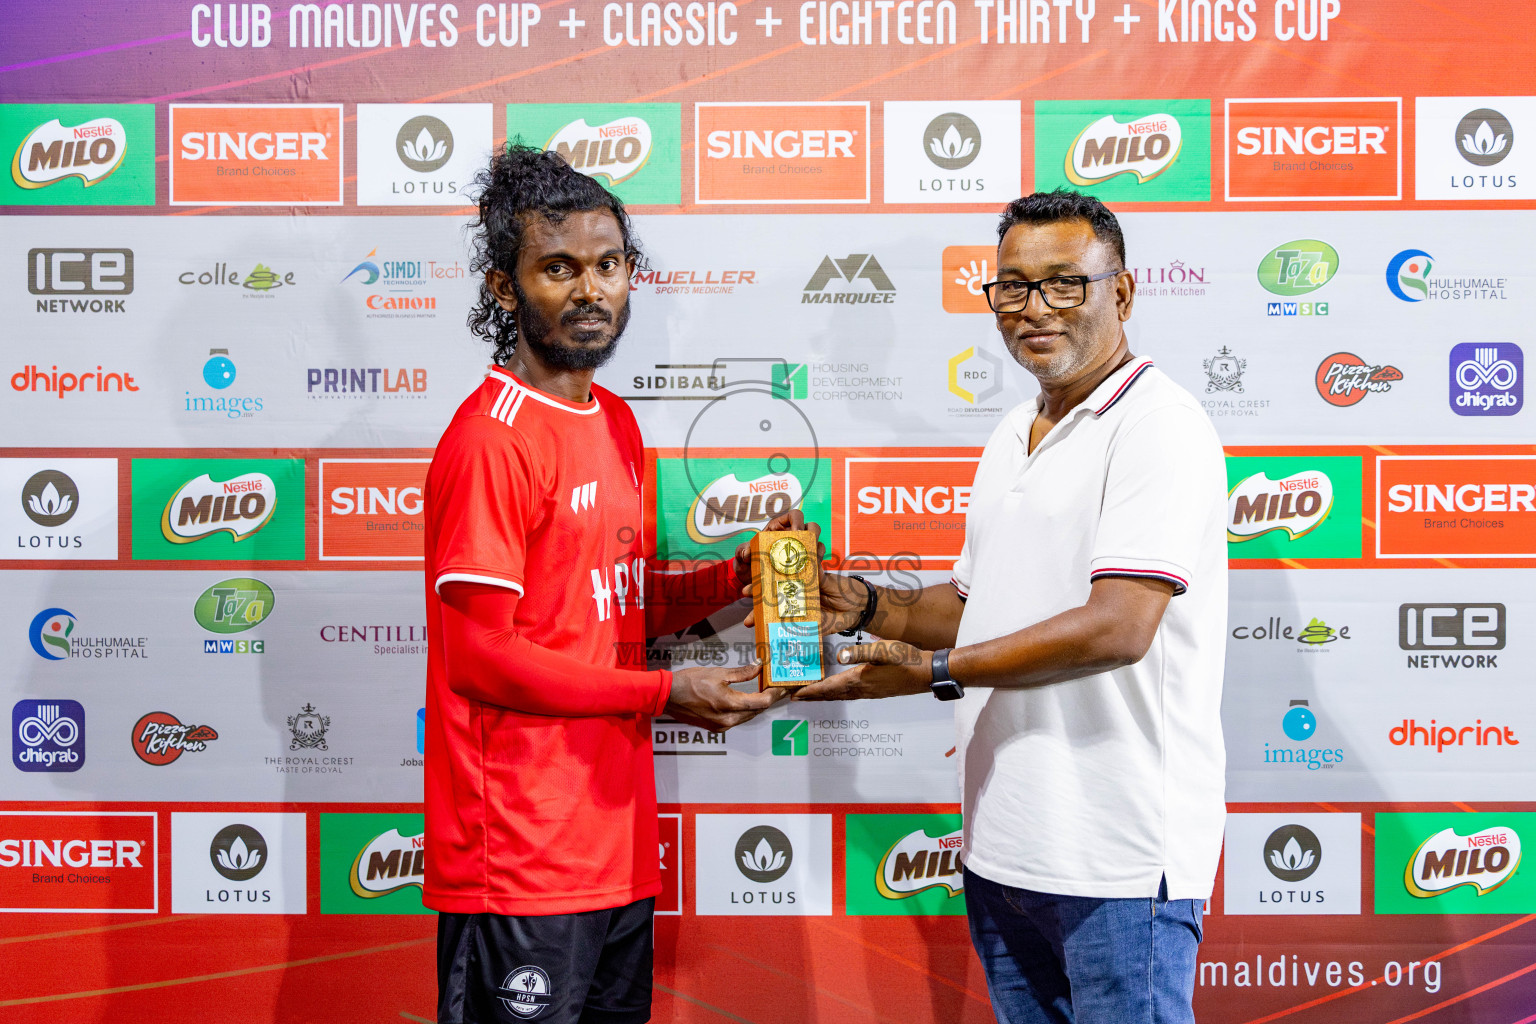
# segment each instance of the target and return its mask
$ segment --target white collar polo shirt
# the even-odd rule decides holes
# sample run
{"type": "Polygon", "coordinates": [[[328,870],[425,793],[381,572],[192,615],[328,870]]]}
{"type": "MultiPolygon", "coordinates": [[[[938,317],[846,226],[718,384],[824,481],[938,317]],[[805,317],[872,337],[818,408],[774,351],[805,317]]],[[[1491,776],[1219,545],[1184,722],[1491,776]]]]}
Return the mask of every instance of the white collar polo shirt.
{"type": "Polygon", "coordinates": [[[965,601],[956,646],[969,645],[1010,634],[1087,602],[1092,581],[1109,575],[1164,579],[1176,588],[1146,656],[1133,665],[1064,682],[1019,689],[972,687],[956,706],[966,866],[995,883],[1049,893],[1104,898],[1153,897],[1166,877],[1168,899],[1207,898],[1212,890],[1224,825],[1224,751],[1220,714],[1227,608],[1224,454],[1213,426],[1194,398],[1143,358],[1121,367],[1028,451],[1039,399],[1013,408],[993,434],[978,465],[954,584],[965,601]]]}

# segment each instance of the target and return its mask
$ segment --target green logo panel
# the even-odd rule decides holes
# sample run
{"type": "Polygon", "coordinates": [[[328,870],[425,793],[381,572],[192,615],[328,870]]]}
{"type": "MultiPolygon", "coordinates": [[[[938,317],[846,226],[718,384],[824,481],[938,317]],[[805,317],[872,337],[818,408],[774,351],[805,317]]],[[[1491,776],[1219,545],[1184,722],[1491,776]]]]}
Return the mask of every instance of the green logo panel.
{"type": "Polygon", "coordinates": [[[1042,191],[1064,188],[1085,192],[1107,202],[1208,202],[1211,197],[1211,117],[1209,100],[1142,100],[1134,101],[1036,101],[1035,106],[1035,190],[1042,191]]]}
{"type": "Polygon", "coordinates": [[[1536,913],[1536,874],[1521,859],[1522,845],[1536,840],[1536,812],[1512,813],[1379,813],[1375,815],[1375,910],[1376,914],[1508,915],[1536,913]]]}
{"type": "Polygon", "coordinates": [[[752,532],[763,527],[772,518],[797,506],[803,510],[806,523],[819,523],[823,539],[831,536],[831,465],[829,459],[793,459],[766,450],[756,457],[723,458],[657,459],[658,557],[665,559],[716,558],[733,557],[737,546],[752,532]]]}
{"type": "Polygon", "coordinates": [[[680,104],[613,103],[605,104],[512,104],[507,107],[507,139],[558,152],[575,168],[593,177],[628,204],[677,205],[681,203],[681,108],[680,104]]]}
{"type": "Polygon", "coordinates": [[[1227,456],[1229,559],[1340,559],[1362,557],[1362,459],[1355,456],[1227,456]],[[1322,473],[1331,483],[1332,504],[1315,526],[1300,517],[1285,519],[1291,509],[1287,496],[1278,493],[1286,479],[1304,473],[1322,473]],[[1238,542],[1231,539],[1237,494],[1276,489],[1274,529],[1238,542]],[[1256,487],[1252,479],[1260,473],[1265,478],[1256,487]],[[1304,528],[1306,532],[1293,536],[1291,530],[1304,528]],[[1275,482],[1276,488],[1267,487],[1269,480],[1275,482]]]}
{"type": "Polygon", "coordinates": [[[776,756],[807,756],[809,751],[809,721],[801,718],[774,720],[771,724],[771,755],[776,756]]]}
{"type": "Polygon", "coordinates": [[[79,205],[83,206],[154,205],[156,200],[155,151],[155,108],[153,104],[0,104],[0,156],[5,162],[4,174],[0,174],[0,206],[79,205]]]}
{"type": "Polygon", "coordinates": [[[301,561],[305,556],[305,471],[303,459],[135,459],[132,463],[132,557],[137,560],[301,561]]]}
{"type": "Polygon", "coordinates": [[[963,894],[959,814],[849,814],[846,819],[846,906],[850,916],[895,915],[961,915],[966,912],[963,894]]]}
{"type": "Polygon", "coordinates": [[[421,896],[424,877],[424,816],[420,814],[336,814],[320,815],[320,893],[322,914],[408,915],[434,913],[422,906],[421,896]]]}

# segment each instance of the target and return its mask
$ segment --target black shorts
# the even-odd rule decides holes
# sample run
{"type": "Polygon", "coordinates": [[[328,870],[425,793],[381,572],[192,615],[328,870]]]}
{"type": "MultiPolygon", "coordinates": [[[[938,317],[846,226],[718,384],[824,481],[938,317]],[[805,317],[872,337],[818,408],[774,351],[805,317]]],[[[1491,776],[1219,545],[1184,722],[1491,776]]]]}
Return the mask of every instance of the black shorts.
{"type": "Polygon", "coordinates": [[[618,908],[552,916],[508,916],[489,913],[438,915],[438,1024],[642,1024],[651,1018],[654,897],[618,908]]]}

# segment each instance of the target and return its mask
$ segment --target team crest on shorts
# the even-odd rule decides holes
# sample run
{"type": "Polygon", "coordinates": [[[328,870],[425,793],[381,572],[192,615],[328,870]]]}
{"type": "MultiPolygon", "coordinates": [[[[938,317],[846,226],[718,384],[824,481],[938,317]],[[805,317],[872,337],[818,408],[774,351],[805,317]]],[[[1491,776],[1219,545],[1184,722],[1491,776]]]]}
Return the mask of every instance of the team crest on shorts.
{"type": "Polygon", "coordinates": [[[552,1002],[552,997],[548,975],[540,968],[531,965],[521,967],[509,973],[500,987],[499,999],[509,1011],[525,1019],[535,1018],[544,1012],[552,1002]]]}

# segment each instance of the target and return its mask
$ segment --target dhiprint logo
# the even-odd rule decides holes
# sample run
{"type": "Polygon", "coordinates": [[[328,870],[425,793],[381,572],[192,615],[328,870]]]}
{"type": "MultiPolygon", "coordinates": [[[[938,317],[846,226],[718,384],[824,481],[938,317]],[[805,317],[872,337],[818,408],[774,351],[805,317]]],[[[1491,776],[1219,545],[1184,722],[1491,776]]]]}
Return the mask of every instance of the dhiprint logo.
{"type": "Polygon", "coordinates": [[[29,639],[34,650],[39,656],[47,660],[56,661],[69,659],[72,652],[70,638],[76,628],[77,622],[73,614],[64,608],[45,608],[32,619],[28,632],[29,639]]]}
{"type": "Polygon", "coordinates": [[[980,129],[972,119],[958,112],[948,112],[937,117],[929,123],[923,134],[924,153],[934,165],[946,170],[959,170],[968,166],[979,156],[982,140],[980,129]]]}
{"type": "Polygon", "coordinates": [[[764,884],[777,881],[787,873],[793,860],[793,848],[787,836],[780,830],[768,825],[761,825],[749,829],[737,840],[735,852],[737,866],[743,875],[752,881],[764,884]]]}
{"type": "Polygon", "coordinates": [[[1494,826],[1467,836],[1460,835],[1454,827],[1444,829],[1425,840],[1414,852],[1404,872],[1404,887],[1416,898],[1433,898],[1463,886],[1469,887],[1480,897],[1497,889],[1513,876],[1521,861],[1521,838],[1513,828],[1494,826]]]}
{"type": "Polygon", "coordinates": [[[81,769],[85,762],[85,713],[82,705],[74,700],[62,699],[24,699],[14,704],[12,720],[13,763],[19,770],[27,772],[73,772],[81,769]]]}
{"type": "Polygon", "coordinates": [[[266,841],[260,832],[250,826],[238,823],[227,826],[215,835],[209,848],[209,856],[213,867],[221,876],[232,881],[241,882],[255,878],[268,864],[268,849],[266,841]]]}
{"type": "Polygon", "coordinates": [[[133,749],[140,759],[149,765],[162,766],[172,763],[188,752],[199,753],[207,750],[209,743],[219,738],[217,731],[210,726],[182,722],[174,715],[161,711],[144,714],[136,723],[130,736],[133,749]]]}
{"type": "Polygon", "coordinates": [[[401,163],[413,171],[428,173],[438,170],[446,164],[452,155],[454,146],[453,134],[447,125],[439,118],[429,115],[421,115],[407,120],[398,131],[395,142],[395,149],[401,163]]]}
{"type": "Polygon", "coordinates": [[[1368,364],[1354,353],[1338,352],[1324,358],[1319,365],[1315,375],[1316,388],[1320,396],[1331,405],[1338,407],[1354,406],[1370,393],[1385,393],[1391,390],[1392,384],[1403,380],[1403,373],[1394,366],[1368,364]]]}
{"type": "Polygon", "coordinates": [[[1466,113],[1458,123],[1455,130],[1455,140],[1459,154],[1468,162],[1480,167],[1493,166],[1503,161],[1512,151],[1515,133],[1511,122],[1499,111],[1489,108],[1479,108],[1466,113]]]}
{"type": "Polygon", "coordinates": [[[79,508],[79,494],[77,486],[67,474],[56,470],[43,470],[30,477],[24,485],[21,492],[22,507],[28,518],[38,526],[49,528],[63,525],[73,518],[79,508]]]}
{"type": "Polygon", "coordinates": [[[1322,860],[1322,849],[1317,835],[1303,825],[1289,824],[1276,829],[1265,842],[1263,849],[1265,866],[1273,876],[1284,882],[1300,882],[1310,877],[1318,870],[1322,860]]]}
{"type": "Polygon", "coordinates": [[[1507,342],[1488,344],[1469,342],[1454,346],[1450,354],[1450,392],[1449,401],[1452,411],[1464,416],[1508,416],[1519,412],[1523,405],[1523,351],[1517,344],[1507,342]]]}
{"type": "Polygon", "coordinates": [[[1423,250],[1409,249],[1398,253],[1390,260],[1386,270],[1386,282],[1392,294],[1402,301],[1417,302],[1430,298],[1429,274],[1433,267],[1433,257],[1423,250]]]}
{"type": "Polygon", "coordinates": [[[541,1015],[552,1004],[554,999],[549,978],[545,971],[536,966],[525,965],[509,973],[499,988],[498,999],[507,1010],[524,1019],[532,1019],[541,1015]]]}

